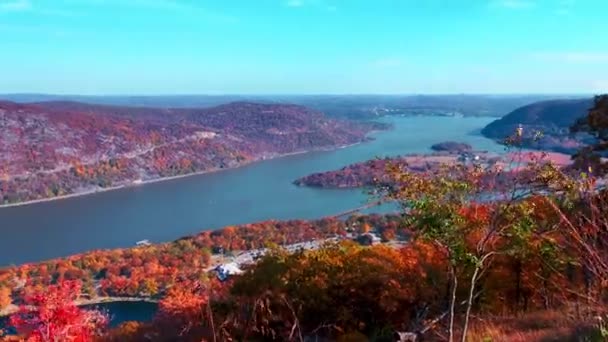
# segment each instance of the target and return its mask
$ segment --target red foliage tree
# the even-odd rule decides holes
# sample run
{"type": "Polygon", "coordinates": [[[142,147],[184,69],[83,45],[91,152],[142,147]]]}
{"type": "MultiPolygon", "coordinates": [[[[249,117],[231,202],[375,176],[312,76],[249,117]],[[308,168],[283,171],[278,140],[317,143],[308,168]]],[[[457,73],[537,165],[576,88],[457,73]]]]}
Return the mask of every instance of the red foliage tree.
{"type": "Polygon", "coordinates": [[[36,342],[47,341],[85,342],[92,341],[108,322],[107,317],[98,311],[84,310],[75,305],[75,300],[81,291],[81,282],[64,282],[57,285],[49,286],[45,291],[35,292],[24,297],[24,304],[20,307],[19,311],[10,318],[10,324],[28,341],[36,342]]]}

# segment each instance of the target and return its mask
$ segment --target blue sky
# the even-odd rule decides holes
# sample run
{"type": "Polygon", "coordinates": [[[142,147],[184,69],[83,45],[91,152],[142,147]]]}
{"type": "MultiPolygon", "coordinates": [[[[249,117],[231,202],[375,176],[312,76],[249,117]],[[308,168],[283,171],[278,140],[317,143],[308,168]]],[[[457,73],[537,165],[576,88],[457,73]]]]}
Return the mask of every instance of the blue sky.
{"type": "Polygon", "coordinates": [[[606,20],[608,1],[598,0],[0,0],[0,93],[31,92],[81,94],[242,94],[449,93],[594,93],[608,90],[608,27],[606,20]]]}

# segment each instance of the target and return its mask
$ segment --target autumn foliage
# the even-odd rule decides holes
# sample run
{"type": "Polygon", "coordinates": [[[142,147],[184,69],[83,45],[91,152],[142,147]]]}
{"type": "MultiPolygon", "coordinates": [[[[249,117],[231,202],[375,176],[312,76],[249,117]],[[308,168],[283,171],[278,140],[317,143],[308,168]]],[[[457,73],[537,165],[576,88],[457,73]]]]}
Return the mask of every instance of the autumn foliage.
{"type": "Polygon", "coordinates": [[[603,320],[608,313],[608,195],[604,180],[591,172],[575,173],[537,155],[522,158],[521,150],[508,155],[512,162],[497,164],[467,163],[414,172],[400,164],[387,164],[383,180],[373,195],[400,204],[401,215],[356,215],[344,221],[333,218],[314,221],[269,221],[202,233],[168,244],[124,250],[100,251],[34,265],[9,268],[0,272],[0,288],[16,289],[15,280],[26,279],[22,294],[4,290],[4,303],[24,301],[21,311],[10,320],[20,333],[34,341],[46,340],[51,336],[60,340],[88,341],[105,322],[98,314],[77,309],[73,302],[79,294],[132,296],[160,299],[157,318],[151,323],[126,323],[99,338],[109,341],[134,341],[150,339],[158,341],[336,341],[391,341],[400,333],[441,341],[540,341],[557,336],[573,340],[607,339],[608,329],[603,320]],[[254,264],[244,266],[244,273],[221,283],[206,274],[221,257],[267,246],[269,251],[254,264]],[[278,246],[342,236],[341,242],[328,242],[317,250],[289,252],[278,246]],[[360,233],[373,233],[382,237],[383,245],[361,246],[345,237],[360,233]],[[72,279],[80,279],[90,287],[83,290],[72,279]]]}
{"type": "Polygon", "coordinates": [[[11,316],[10,325],[16,329],[18,334],[25,337],[27,341],[35,342],[50,341],[63,341],[82,342],[93,341],[95,336],[99,334],[107,323],[107,317],[96,311],[79,309],[74,302],[80,292],[80,284],[76,282],[65,282],[58,285],[50,286],[43,291],[27,294],[24,298],[24,302],[17,313],[11,316]]]}

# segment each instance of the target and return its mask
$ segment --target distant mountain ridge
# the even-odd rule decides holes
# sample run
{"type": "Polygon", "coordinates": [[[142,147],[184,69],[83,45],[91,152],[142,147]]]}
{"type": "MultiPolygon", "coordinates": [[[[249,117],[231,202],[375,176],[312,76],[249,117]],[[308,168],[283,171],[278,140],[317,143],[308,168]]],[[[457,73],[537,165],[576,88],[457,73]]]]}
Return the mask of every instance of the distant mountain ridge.
{"type": "Polygon", "coordinates": [[[247,101],[256,103],[295,104],[302,105],[322,112],[330,117],[354,119],[368,119],[386,115],[494,116],[500,117],[519,107],[539,101],[560,98],[573,98],[573,95],[543,95],[539,94],[503,95],[489,95],[479,94],[413,95],[169,95],[147,96],[114,96],[27,94],[0,94],[0,99],[23,103],[57,101],[73,101],[85,103],[120,106],[166,108],[195,108],[212,107],[233,102],[247,101]]]}
{"type": "Polygon", "coordinates": [[[589,137],[585,135],[571,135],[569,129],[579,118],[584,117],[593,105],[593,98],[586,99],[566,100],[555,100],[538,102],[524,106],[487,125],[481,132],[486,137],[502,142],[506,138],[514,134],[520,123],[523,129],[524,145],[528,147],[570,153],[576,152],[581,145],[589,142],[589,137]],[[534,141],[535,132],[542,132],[542,137],[534,141]]]}
{"type": "Polygon", "coordinates": [[[234,167],[258,160],[293,153],[332,148],[364,141],[369,130],[387,128],[381,124],[333,120],[316,111],[298,105],[266,104],[237,102],[210,108],[156,108],[97,105],[63,101],[23,104],[0,100],[0,205],[94,191],[150,180],[234,167]]]}

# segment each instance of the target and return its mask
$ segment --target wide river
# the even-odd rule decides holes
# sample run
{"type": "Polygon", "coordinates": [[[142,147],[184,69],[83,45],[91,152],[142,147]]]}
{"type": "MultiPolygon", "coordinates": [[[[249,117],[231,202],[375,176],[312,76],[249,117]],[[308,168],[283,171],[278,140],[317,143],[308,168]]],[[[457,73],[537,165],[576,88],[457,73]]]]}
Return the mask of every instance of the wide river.
{"type": "Polygon", "coordinates": [[[349,164],[374,158],[409,153],[429,152],[432,144],[447,140],[466,141],[478,150],[502,151],[503,147],[477,134],[479,130],[494,118],[459,118],[420,116],[416,117],[393,117],[382,119],[395,125],[393,130],[373,133],[374,141],[333,151],[307,153],[255,163],[241,168],[161,182],[74,198],[0,209],[0,266],[43,260],[72,254],[89,250],[133,246],[136,241],[147,239],[153,242],[169,241],[204,230],[219,228],[223,226],[272,219],[310,219],[338,213],[364,204],[368,198],[361,190],[333,190],[298,187],[292,184],[293,180],[311,173],[336,169],[349,164]]]}

